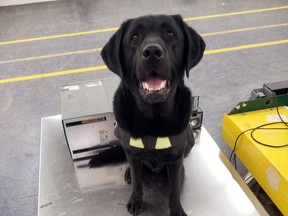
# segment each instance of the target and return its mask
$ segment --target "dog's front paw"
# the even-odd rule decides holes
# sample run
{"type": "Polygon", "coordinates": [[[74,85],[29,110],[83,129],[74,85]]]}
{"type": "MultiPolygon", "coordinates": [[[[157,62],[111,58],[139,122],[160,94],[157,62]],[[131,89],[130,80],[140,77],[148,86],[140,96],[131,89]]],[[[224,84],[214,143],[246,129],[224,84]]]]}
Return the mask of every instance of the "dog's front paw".
{"type": "Polygon", "coordinates": [[[126,206],[127,210],[130,214],[134,216],[139,215],[141,211],[142,202],[141,198],[140,200],[130,198],[130,199],[126,206]]]}

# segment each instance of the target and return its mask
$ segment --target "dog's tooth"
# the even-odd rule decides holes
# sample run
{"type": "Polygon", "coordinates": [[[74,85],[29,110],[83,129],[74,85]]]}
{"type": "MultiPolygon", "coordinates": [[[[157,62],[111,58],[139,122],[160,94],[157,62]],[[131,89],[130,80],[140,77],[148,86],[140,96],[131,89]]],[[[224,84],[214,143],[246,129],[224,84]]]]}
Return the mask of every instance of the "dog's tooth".
{"type": "Polygon", "coordinates": [[[167,81],[165,80],[166,81],[162,81],[161,84],[160,89],[161,89],[165,88],[166,84],[167,81]]]}
{"type": "Polygon", "coordinates": [[[146,82],[142,82],[142,85],[144,89],[149,90],[149,87],[147,83],[146,82]]]}

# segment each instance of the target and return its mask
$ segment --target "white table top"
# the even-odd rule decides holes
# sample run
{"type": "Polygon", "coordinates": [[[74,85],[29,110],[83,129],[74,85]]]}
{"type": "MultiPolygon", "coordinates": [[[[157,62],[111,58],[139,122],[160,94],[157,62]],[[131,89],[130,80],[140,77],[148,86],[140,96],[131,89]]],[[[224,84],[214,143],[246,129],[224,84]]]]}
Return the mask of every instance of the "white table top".
{"type": "MultiPolygon", "coordinates": [[[[87,166],[87,161],[77,162],[73,163],[66,142],[61,122],[61,115],[46,117],[42,119],[41,138],[40,172],[38,214],[40,216],[62,216],[66,215],[85,216],[95,215],[108,216],[129,216],[125,206],[129,198],[131,191],[131,185],[127,185],[124,181],[123,177],[127,164],[115,165],[111,165],[100,168],[95,168],[91,169],[87,166]]],[[[184,160],[185,174],[184,185],[182,191],[181,200],[183,207],[188,215],[205,216],[244,216],[268,215],[264,209],[220,150],[217,145],[203,126],[196,138],[196,143],[188,157],[184,160]]],[[[143,208],[141,216],[156,215],[169,215],[168,206],[168,199],[159,186],[159,181],[157,186],[149,187],[144,187],[143,208]]]]}

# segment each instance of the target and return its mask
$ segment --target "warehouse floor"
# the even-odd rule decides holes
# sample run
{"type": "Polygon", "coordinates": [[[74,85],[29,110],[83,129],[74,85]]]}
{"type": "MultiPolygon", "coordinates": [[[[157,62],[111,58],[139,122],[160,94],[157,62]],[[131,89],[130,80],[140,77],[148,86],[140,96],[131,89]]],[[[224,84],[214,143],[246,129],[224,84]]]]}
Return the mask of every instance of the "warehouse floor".
{"type": "Polygon", "coordinates": [[[100,67],[104,64],[99,55],[99,51],[120,24],[126,19],[146,14],[181,14],[187,23],[198,31],[203,37],[207,45],[205,56],[198,66],[193,69],[187,83],[195,95],[200,95],[200,106],[204,113],[204,125],[224,153],[229,156],[230,150],[222,139],[221,134],[222,117],[225,112],[229,112],[238,102],[248,100],[252,89],[262,87],[263,83],[288,80],[288,5],[286,0],[241,0],[215,0],[189,1],[185,0],[175,1],[171,0],[137,1],[128,0],[120,1],[91,0],[73,1],[38,1],[38,3],[27,4],[34,1],[0,0],[0,135],[0,214],[4,216],[37,215],[37,209],[41,121],[42,117],[60,114],[60,87],[65,84],[114,76],[111,72],[100,67]]]}

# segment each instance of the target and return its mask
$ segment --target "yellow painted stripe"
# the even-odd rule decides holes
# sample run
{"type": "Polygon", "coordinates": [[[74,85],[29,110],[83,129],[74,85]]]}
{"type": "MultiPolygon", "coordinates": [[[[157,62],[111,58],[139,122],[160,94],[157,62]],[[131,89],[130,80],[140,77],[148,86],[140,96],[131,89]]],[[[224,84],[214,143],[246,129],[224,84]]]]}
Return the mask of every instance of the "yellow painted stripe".
{"type": "Polygon", "coordinates": [[[104,32],[115,31],[119,28],[105,28],[107,29],[102,29],[89,31],[79,32],[71,33],[56,35],[46,36],[33,38],[23,39],[8,41],[4,42],[0,42],[0,46],[3,45],[15,44],[20,43],[29,42],[45,40],[54,39],[58,38],[71,37],[83,35],[99,33],[104,32]]]}
{"type": "MultiPolygon", "coordinates": [[[[51,58],[56,57],[60,57],[72,55],[81,54],[85,54],[90,53],[97,52],[102,50],[102,48],[94,48],[96,49],[91,49],[75,51],[60,53],[53,54],[40,56],[29,57],[16,59],[6,60],[0,61],[0,64],[15,63],[25,61],[29,61],[43,59],[51,58]]],[[[262,26],[246,28],[223,31],[208,33],[201,34],[201,36],[205,37],[219,35],[223,34],[236,33],[248,31],[258,30],[261,29],[272,28],[288,26],[288,23],[280,23],[282,24],[277,24],[262,26]]]]}
{"type": "MultiPolygon", "coordinates": [[[[83,35],[99,33],[104,32],[116,31],[119,27],[115,27],[113,28],[109,28],[96,30],[80,32],[71,33],[56,35],[47,36],[24,39],[0,42],[0,46],[2,45],[6,45],[20,43],[36,41],[53,39],[67,37],[79,36],[83,35]]],[[[244,11],[227,13],[210,15],[205,16],[201,16],[186,18],[184,18],[184,21],[189,22],[187,21],[199,20],[216,18],[223,17],[240,15],[256,13],[272,11],[279,10],[288,9],[288,6],[279,6],[281,7],[263,8],[264,9],[248,10],[244,11]]]]}
{"type": "Polygon", "coordinates": [[[286,40],[280,40],[276,41],[266,42],[254,44],[245,45],[232,47],[218,49],[205,51],[204,54],[205,55],[213,54],[217,53],[221,53],[235,51],[247,49],[262,47],[276,45],[284,44],[288,43],[288,39],[284,39],[286,40]]]}
{"type": "Polygon", "coordinates": [[[93,49],[83,50],[67,52],[63,53],[59,53],[47,55],[39,56],[29,57],[16,59],[0,61],[0,64],[13,63],[25,61],[29,61],[34,60],[44,59],[56,57],[61,57],[70,55],[81,54],[96,52],[100,51],[103,49],[101,48],[97,48],[93,49]]]}
{"type": "MultiPolygon", "coordinates": [[[[105,65],[103,65],[98,66],[85,68],[81,68],[69,70],[54,72],[47,73],[43,74],[38,74],[19,77],[11,78],[4,79],[0,80],[0,84],[3,83],[9,83],[13,82],[29,80],[36,79],[51,77],[65,75],[79,73],[95,71],[102,70],[107,68],[105,65]]],[[[266,42],[254,44],[245,45],[232,47],[218,49],[205,51],[204,54],[207,55],[211,54],[222,53],[240,50],[255,48],[268,46],[284,44],[288,43],[288,39],[284,39],[286,40],[280,40],[276,41],[266,42]]]]}
{"type": "Polygon", "coordinates": [[[209,15],[205,16],[201,16],[189,18],[184,18],[184,21],[189,21],[198,20],[209,19],[221,17],[233,16],[247,14],[255,13],[266,12],[271,11],[284,9],[288,9],[288,6],[279,6],[281,7],[276,7],[260,9],[252,10],[242,11],[238,12],[234,12],[222,14],[209,15]]]}
{"type": "Polygon", "coordinates": [[[108,68],[104,65],[99,65],[101,66],[96,66],[92,67],[75,69],[62,71],[52,72],[48,73],[31,75],[19,77],[4,79],[0,80],[0,83],[9,83],[13,82],[29,80],[36,79],[51,77],[65,75],[79,73],[95,71],[100,70],[106,69],[108,68]]]}
{"type": "Polygon", "coordinates": [[[257,30],[271,28],[281,27],[288,26],[288,23],[280,23],[282,24],[277,24],[269,25],[254,27],[247,28],[235,29],[231,30],[223,31],[208,33],[201,34],[202,37],[214,36],[217,35],[233,33],[237,33],[241,32],[257,30]]]}

